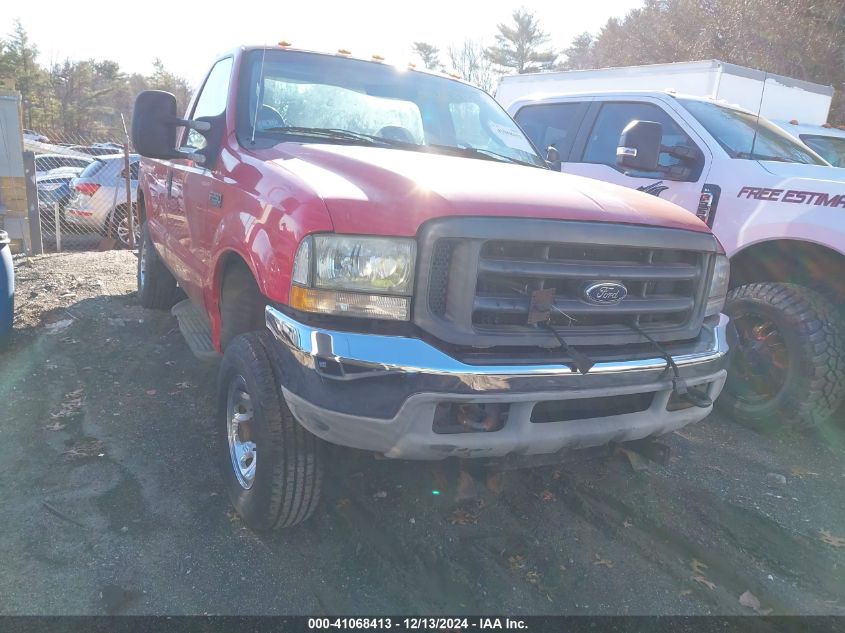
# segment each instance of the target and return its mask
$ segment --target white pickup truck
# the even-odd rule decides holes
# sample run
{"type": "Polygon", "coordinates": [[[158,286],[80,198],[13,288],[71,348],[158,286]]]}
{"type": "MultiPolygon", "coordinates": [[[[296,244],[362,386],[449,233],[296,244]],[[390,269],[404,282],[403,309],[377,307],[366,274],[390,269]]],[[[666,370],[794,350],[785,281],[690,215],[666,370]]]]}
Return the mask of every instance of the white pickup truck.
{"type": "Polygon", "coordinates": [[[542,79],[543,93],[536,92],[539,82],[528,82],[525,75],[504,79],[496,97],[560,171],[627,186],[669,200],[691,211],[713,228],[732,260],[731,291],[726,310],[737,327],[739,338],[728,382],[718,403],[738,420],[761,429],[788,426],[804,429],[836,418],[845,396],[845,221],[845,170],[832,167],[805,145],[755,113],[706,98],[684,96],[670,91],[611,91],[573,92],[566,76],[578,73],[549,73],[542,79]],[[514,86],[524,86],[528,91],[521,94],[514,86]]]}

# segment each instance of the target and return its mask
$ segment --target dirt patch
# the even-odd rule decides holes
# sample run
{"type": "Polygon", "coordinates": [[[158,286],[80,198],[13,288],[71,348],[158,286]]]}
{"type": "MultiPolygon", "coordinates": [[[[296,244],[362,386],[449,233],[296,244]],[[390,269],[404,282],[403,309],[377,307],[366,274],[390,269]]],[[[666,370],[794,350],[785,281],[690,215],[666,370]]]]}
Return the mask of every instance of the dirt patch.
{"type": "Polygon", "coordinates": [[[356,451],[327,446],[329,469],[323,504],[310,523],[265,539],[247,530],[230,508],[217,473],[212,449],[215,368],[194,361],[169,313],[143,310],[135,299],[135,257],[129,252],[56,254],[18,261],[18,305],[12,349],[0,355],[0,496],[0,530],[0,614],[177,614],[380,613],[755,614],[845,614],[845,457],[842,428],[830,428],[813,437],[758,435],[717,416],[666,438],[672,457],[664,467],[647,461],[635,470],[623,452],[541,468],[497,474],[473,465],[378,461],[356,451]]]}

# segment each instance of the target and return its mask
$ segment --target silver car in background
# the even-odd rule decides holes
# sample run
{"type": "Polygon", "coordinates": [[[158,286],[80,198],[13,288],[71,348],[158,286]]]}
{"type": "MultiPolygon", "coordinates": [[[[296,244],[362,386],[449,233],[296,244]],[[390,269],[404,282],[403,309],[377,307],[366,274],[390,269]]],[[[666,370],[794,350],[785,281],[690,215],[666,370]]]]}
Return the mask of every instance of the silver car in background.
{"type": "MultiPolygon", "coordinates": [[[[124,165],[124,156],[121,154],[97,156],[72,183],[72,196],[66,205],[65,218],[69,226],[79,231],[96,232],[114,238],[123,246],[129,246],[129,215],[127,211],[124,165]]],[[[133,211],[136,207],[139,162],[141,157],[137,154],[130,154],[131,199],[133,211]]],[[[134,226],[136,243],[140,238],[140,229],[136,214],[134,226]]]]}

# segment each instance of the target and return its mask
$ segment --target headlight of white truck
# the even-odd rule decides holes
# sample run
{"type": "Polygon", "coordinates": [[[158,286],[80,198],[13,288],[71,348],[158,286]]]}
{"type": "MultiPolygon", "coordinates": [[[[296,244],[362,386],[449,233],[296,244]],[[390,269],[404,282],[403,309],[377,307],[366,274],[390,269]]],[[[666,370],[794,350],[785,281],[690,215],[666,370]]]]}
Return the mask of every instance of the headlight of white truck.
{"type": "Polygon", "coordinates": [[[323,234],[306,237],[300,244],[294,262],[290,303],[293,308],[309,312],[360,317],[400,320],[409,320],[416,253],[416,242],[412,239],[323,234]]]}
{"type": "Polygon", "coordinates": [[[730,273],[730,268],[729,259],[724,255],[717,255],[706,306],[705,316],[710,316],[719,314],[724,307],[729,285],[730,273]]]}

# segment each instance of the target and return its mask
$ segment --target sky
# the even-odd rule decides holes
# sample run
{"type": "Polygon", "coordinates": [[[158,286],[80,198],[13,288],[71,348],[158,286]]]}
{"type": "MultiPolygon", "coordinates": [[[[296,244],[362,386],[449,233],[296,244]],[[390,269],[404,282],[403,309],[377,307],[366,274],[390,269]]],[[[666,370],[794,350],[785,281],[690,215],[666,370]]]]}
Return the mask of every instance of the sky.
{"type": "Polygon", "coordinates": [[[405,64],[412,58],[411,43],[424,40],[445,49],[468,38],[492,43],[497,22],[507,22],[513,10],[521,5],[535,13],[555,49],[565,48],[581,31],[596,31],[611,17],[620,17],[641,4],[641,0],[548,0],[541,2],[526,0],[487,0],[483,2],[451,0],[425,0],[418,2],[371,0],[364,2],[330,0],[280,1],[237,0],[230,2],[211,0],[204,2],[169,0],[130,0],[103,2],[96,0],[6,0],[0,16],[0,37],[9,33],[18,17],[41,52],[42,64],[68,59],[112,59],[126,72],[151,73],[153,58],[160,57],[167,69],[197,84],[215,56],[243,44],[273,44],[285,39],[297,47],[329,52],[344,48],[363,58],[378,53],[390,62],[405,64]]]}

